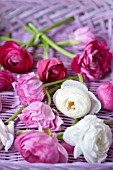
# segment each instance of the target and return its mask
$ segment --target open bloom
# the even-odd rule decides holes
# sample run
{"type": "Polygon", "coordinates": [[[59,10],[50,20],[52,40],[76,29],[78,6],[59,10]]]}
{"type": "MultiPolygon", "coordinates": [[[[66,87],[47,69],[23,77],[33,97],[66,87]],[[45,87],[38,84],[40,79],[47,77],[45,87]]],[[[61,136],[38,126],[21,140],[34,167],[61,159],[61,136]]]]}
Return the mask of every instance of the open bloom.
{"type": "Polygon", "coordinates": [[[53,97],[53,100],[57,108],[64,114],[69,117],[76,118],[82,117],[83,116],[89,113],[91,114],[98,113],[98,112],[101,108],[101,106],[100,102],[92,92],[88,91],[87,87],[83,84],[77,81],[71,80],[67,80],[61,85],[61,89],[58,89],[55,93],[53,97]]]}
{"type": "Polygon", "coordinates": [[[22,104],[27,105],[29,105],[31,102],[36,101],[42,101],[45,95],[42,84],[43,83],[39,80],[38,79],[35,75],[34,72],[32,72],[28,74],[19,75],[17,78],[17,82],[13,82],[12,84],[14,88],[19,96],[22,104]]]}
{"type": "Polygon", "coordinates": [[[89,27],[83,27],[79,28],[70,34],[70,39],[72,44],[74,45],[74,41],[77,41],[81,43],[79,44],[78,44],[77,48],[80,47],[78,48],[82,48],[81,49],[85,47],[86,45],[87,44],[91,41],[95,39],[95,37],[91,28],[89,27]]]}
{"type": "Polygon", "coordinates": [[[18,45],[16,42],[12,41],[7,41],[4,45],[0,46],[0,62],[4,68],[12,72],[19,73],[25,73],[29,71],[33,68],[33,59],[30,53],[26,50],[18,45]]]}
{"type": "Polygon", "coordinates": [[[113,85],[109,82],[105,82],[103,83],[97,88],[96,93],[98,97],[98,98],[100,101],[102,105],[102,108],[108,110],[113,111],[113,85]]]}
{"type": "Polygon", "coordinates": [[[84,51],[82,55],[76,55],[72,60],[71,65],[71,69],[76,73],[80,73],[85,77],[89,78],[91,81],[95,81],[100,80],[100,79],[105,77],[107,72],[109,71],[111,64],[112,59],[112,55],[109,51],[109,48],[106,43],[102,41],[95,40],[93,41],[92,41],[86,46],[84,51]]]}
{"type": "Polygon", "coordinates": [[[48,128],[52,129],[51,130],[51,131],[55,131],[59,130],[60,125],[64,123],[63,122],[59,116],[55,115],[52,111],[51,107],[48,105],[42,102],[36,101],[37,102],[32,102],[29,106],[22,110],[22,114],[19,115],[19,117],[21,120],[27,127],[32,128],[38,128],[40,130],[44,130],[48,128]]]}
{"type": "Polygon", "coordinates": [[[76,158],[82,154],[83,154],[85,159],[90,163],[100,163],[106,160],[108,150],[112,143],[112,134],[111,130],[108,125],[105,125],[103,121],[104,120],[99,119],[94,115],[88,115],[81,120],[76,124],[74,126],[68,127],[64,133],[63,138],[67,143],[73,146],[75,146],[74,151],[74,158],[76,158]]]}
{"type": "Polygon", "coordinates": [[[52,137],[42,132],[30,131],[31,132],[26,132],[17,136],[16,140],[15,141],[15,146],[16,148],[20,153],[26,161],[33,163],[53,163],[51,164],[58,163],[66,163],[68,159],[68,155],[66,151],[60,143],[59,144],[57,140],[54,136],[52,137]]]}
{"type": "Polygon", "coordinates": [[[14,122],[12,121],[10,121],[8,125],[5,125],[1,119],[0,120],[0,151],[3,147],[4,145],[6,153],[11,146],[12,146],[14,139],[14,122]]]}
{"type": "Polygon", "coordinates": [[[41,80],[47,82],[51,82],[63,79],[67,76],[67,69],[64,65],[59,59],[52,57],[52,58],[44,60],[42,60],[38,61],[37,66],[37,71],[39,76],[41,80]]]}
{"type": "Polygon", "coordinates": [[[14,78],[13,74],[10,72],[6,70],[1,70],[0,73],[0,92],[10,90],[12,87],[12,81],[13,83],[15,79],[14,78]]]}

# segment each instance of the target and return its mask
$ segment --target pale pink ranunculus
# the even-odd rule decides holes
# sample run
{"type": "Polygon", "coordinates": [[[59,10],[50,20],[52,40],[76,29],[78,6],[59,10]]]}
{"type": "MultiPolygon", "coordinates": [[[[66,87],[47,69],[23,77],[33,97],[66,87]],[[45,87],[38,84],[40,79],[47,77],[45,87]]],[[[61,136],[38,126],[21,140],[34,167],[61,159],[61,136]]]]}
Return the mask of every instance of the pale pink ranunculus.
{"type": "Polygon", "coordinates": [[[35,101],[41,101],[43,100],[45,95],[44,90],[42,84],[42,82],[38,79],[39,78],[35,76],[34,72],[32,72],[28,74],[19,75],[17,78],[17,82],[13,82],[12,84],[14,88],[19,96],[21,101],[21,104],[28,105],[32,102],[35,101]]]}
{"type": "Polygon", "coordinates": [[[0,62],[3,67],[8,70],[15,73],[25,73],[30,71],[33,67],[33,58],[29,52],[24,48],[19,46],[16,42],[12,41],[6,41],[4,45],[0,46],[0,62]]]}
{"type": "Polygon", "coordinates": [[[44,130],[48,128],[50,128],[51,131],[55,131],[59,130],[60,127],[63,123],[62,119],[58,116],[54,114],[50,106],[42,102],[36,101],[34,102],[33,102],[28,106],[24,109],[23,109],[21,114],[19,116],[20,120],[29,128],[38,128],[40,130],[44,130]]]}
{"type": "Polygon", "coordinates": [[[89,42],[95,39],[95,37],[91,28],[87,26],[79,28],[73,32],[69,35],[71,43],[74,45],[75,40],[76,41],[80,42],[81,43],[75,46],[76,47],[80,49],[83,49],[89,42]]]}
{"type": "Polygon", "coordinates": [[[62,61],[57,58],[53,57],[52,58],[44,60],[42,60],[38,61],[37,66],[37,71],[39,76],[41,80],[47,82],[51,82],[63,79],[67,76],[67,69],[62,62],[62,61]]]}
{"type": "Polygon", "coordinates": [[[67,152],[59,142],[58,144],[58,140],[54,137],[56,136],[51,137],[45,133],[41,132],[33,131],[29,131],[31,132],[26,132],[21,134],[18,136],[17,137],[15,141],[15,146],[17,150],[18,150],[25,160],[31,163],[52,163],[50,164],[59,163],[66,163],[68,160],[68,156],[67,152]]]}
{"type": "Polygon", "coordinates": [[[72,59],[71,66],[72,71],[76,72],[74,73],[78,73],[82,74],[86,79],[86,77],[92,81],[96,81],[100,80],[100,79],[105,77],[110,68],[112,59],[112,55],[109,50],[109,48],[106,43],[102,41],[95,40],[93,41],[92,41],[86,46],[84,51],[82,55],[77,55],[72,59]]]}
{"type": "Polygon", "coordinates": [[[15,79],[14,78],[13,74],[7,70],[1,70],[0,73],[0,92],[5,91],[7,91],[11,89],[12,87],[12,81],[13,83],[15,79]]]}
{"type": "Polygon", "coordinates": [[[99,100],[100,100],[101,104],[102,104],[102,108],[110,111],[113,111],[113,86],[110,82],[106,81],[108,82],[105,82],[101,84],[100,85],[97,89],[96,92],[97,95],[99,100]]]}

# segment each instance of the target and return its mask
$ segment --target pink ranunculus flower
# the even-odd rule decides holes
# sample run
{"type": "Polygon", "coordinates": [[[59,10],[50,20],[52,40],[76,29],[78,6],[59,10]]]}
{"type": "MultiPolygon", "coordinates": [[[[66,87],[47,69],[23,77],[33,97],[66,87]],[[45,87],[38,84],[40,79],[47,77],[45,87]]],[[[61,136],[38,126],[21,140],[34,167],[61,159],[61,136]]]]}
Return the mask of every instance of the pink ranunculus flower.
{"type": "Polygon", "coordinates": [[[97,88],[96,93],[98,97],[98,98],[100,101],[102,105],[102,108],[110,111],[113,111],[113,85],[109,82],[108,81],[103,83],[97,88]]]}
{"type": "Polygon", "coordinates": [[[22,104],[27,105],[29,105],[31,102],[36,101],[41,101],[43,100],[45,95],[44,90],[42,84],[43,83],[39,80],[38,79],[35,75],[34,72],[32,72],[28,74],[19,75],[17,78],[17,82],[13,82],[12,84],[14,88],[19,96],[22,104]]]}
{"type": "Polygon", "coordinates": [[[59,60],[59,59],[52,57],[53,58],[38,61],[37,66],[37,71],[39,76],[41,80],[47,82],[51,82],[63,79],[67,76],[67,69],[62,62],[62,61],[59,60]]]}
{"type": "Polygon", "coordinates": [[[74,41],[77,41],[81,43],[76,46],[76,47],[81,49],[85,47],[89,42],[95,39],[95,37],[91,28],[86,26],[87,27],[83,27],[79,28],[73,32],[69,35],[71,43],[74,45],[74,41]]]}
{"type": "Polygon", "coordinates": [[[50,106],[42,102],[36,101],[37,102],[33,102],[28,106],[24,109],[22,110],[22,114],[19,115],[20,120],[29,128],[38,128],[40,130],[44,130],[48,128],[50,128],[51,131],[55,131],[59,130],[60,127],[63,123],[62,119],[58,116],[54,114],[50,106]]]}
{"type": "Polygon", "coordinates": [[[106,43],[102,41],[95,40],[93,41],[92,41],[88,44],[87,45],[82,55],[80,56],[78,55],[73,58],[71,64],[71,68],[75,73],[79,73],[83,75],[83,76],[88,78],[92,81],[96,81],[100,80],[100,79],[105,77],[110,68],[112,59],[112,55],[109,50],[109,48],[106,43]]]}
{"type": "Polygon", "coordinates": [[[18,150],[25,160],[31,163],[53,163],[51,164],[58,163],[66,163],[68,160],[68,156],[67,152],[59,142],[58,144],[58,141],[55,136],[51,137],[45,133],[41,132],[31,131],[30,132],[26,132],[17,136],[16,140],[15,141],[15,146],[17,150],[18,150]]]}
{"type": "Polygon", "coordinates": [[[33,68],[33,59],[30,53],[25,49],[19,46],[16,42],[12,41],[7,41],[4,45],[0,46],[0,62],[3,67],[8,70],[15,73],[25,73],[29,71],[33,68]]]}
{"type": "Polygon", "coordinates": [[[12,81],[13,83],[15,79],[14,78],[13,74],[10,72],[6,70],[1,70],[0,73],[0,92],[10,90],[12,87],[12,81]]]}

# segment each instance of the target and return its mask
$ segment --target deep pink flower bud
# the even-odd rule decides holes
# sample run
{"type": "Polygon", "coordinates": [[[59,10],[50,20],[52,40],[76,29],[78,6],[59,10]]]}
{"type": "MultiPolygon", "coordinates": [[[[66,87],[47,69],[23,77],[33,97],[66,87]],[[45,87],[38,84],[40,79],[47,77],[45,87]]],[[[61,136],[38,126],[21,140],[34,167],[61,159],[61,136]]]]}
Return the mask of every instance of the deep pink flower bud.
{"type": "Polygon", "coordinates": [[[32,73],[20,75],[17,78],[17,82],[13,82],[12,84],[14,88],[19,96],[22,104],[27,105],[28,105],[32,102],[35,101],[41,101],[43,100],[45,95],[44,90],[42,84],[42,82],[38,79],[39,78],[35,76],[34,72],[30,72],[32,73]]]}
{"type": "Polygon", "coordinates": [[[59,163],[66,163],[68,160],[68,155],[66,151],[60,143],[58,143],[58,140],[53,137],[55,136],[51,137],[45,133],[41,132],[31,131],[30,132],[26,132],[17,136],[16,140],[15,141],[15,146],[16,148],[20,153],[26,161],[33,163],[52,163],[50,164],[59,163]]]}
{"type": "Polygon", "coordinates": [[[62,61],[59,60],[59,59],[52,57],[52,58],[44,60],[42,60],[38,61],[37,66],[37,71],[39,76],[41,80],[47,82],[51,82],[63,79],[67,76],[67,69],[62,62],[62,61]]]}
{"type": "Polygon", "coordinates": [[[97,88],[96,93],[98,97],[98,98],[102,104],[102,108],[110,111],[113,111],[113,85],[109,82],[108,81],[103,83],[97,88]]]}
{"type": "Polygon", "coordinates": [[[0,92],[5,91],[7,91],[11,89],[12,87],[12,81],[13,83],[15,79],[14,78],[13,74],[10,72],[6,70],[1,70],[0,73],[0,92]]]}
{"type": "Polygon", "coordinates": [[[109,48],[106,43],[102,41],[101,41],[96,40],[92,41],[88,44],[87,45],[82,55],[81,56],[77,55],[73,58],[71,64],[71,68],[75,73],[79,73],[83,75],[84,79],[86,77],[90,79],[91,81],[95,81],[100,80],[100,79],[105,77],[110,68],[112,59],[112,55],[109,50],[109,48]]]}
{"type": "Polygon", "coordinates": [[[15,73],[25,73],[29,71],[33,68],[33,59],[30,53],[25,49],[19,46],[16,42],[12,41],[7,41],[4,45],[0,46],[0,62],[3,67],[8,70],[15,73]]]}
{"type": "Polygon", "coordinates": [[[55,131],[59,130],[60,127],[63,123],[62,119],[58,116],[54,114],[50,106],[42,102],[36,101],[34,102],[33,102],[28,106],[26,108],[22,110],[22,114],[19,115],[20,120],[29,128],[38,128],[40,130],[44,130],[48,128],[50,128],[51,131],[55,131]]]}

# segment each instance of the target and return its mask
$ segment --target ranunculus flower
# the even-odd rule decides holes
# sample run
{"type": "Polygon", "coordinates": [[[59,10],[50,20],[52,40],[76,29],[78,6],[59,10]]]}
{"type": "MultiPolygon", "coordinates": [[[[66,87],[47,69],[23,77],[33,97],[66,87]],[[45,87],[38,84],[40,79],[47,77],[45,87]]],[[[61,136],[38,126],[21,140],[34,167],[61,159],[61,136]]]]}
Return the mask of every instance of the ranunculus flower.
{"type": "Polygon", "coordinates": [[[69,36],[72,44],[74,45],[74,41],[77,41],[81,43],[76,46],[77,48],[81,48],[81,49],[85,47],[86,45],[87,44],[91,41],[95,39],[95,37],[91,28],[89,27],[83,27],[79,28],[70,34],[69,36]]]}
{"type": "Polygon", "coordinates": [[[62,141],[61,144],[66,150],[68,153],[69,154],[73,154],[74,152],[74,146],[70,145],[64,141],[62,141]]]}
{"type": "Polygon", "coordinates": [[[68,127],[65,131],[63,135],[63,139],[69,144],[73,146],[75,146],[74,151],[74,158],[76,158],[82,154],[83,154],[85,159],[90,163],[100,163],[106,160],[108,150],[112,143],[112,134],[111,130],[108,125],[105,125],[103,120],[99,119],[94,115],[88,115],[86,116],[76,124],[74,126],[68,127]]]}
{"type": "Polygon", "coordinates": [[[101,104],[100,102],[95,96],[92,92],[88,91],[87,87],[83,84],[77,81],[71,80],[67,80],[61,85],[61,89],[58,89],[55,93],[53,97],[53,100],[57,108],[64,114],[69,117],[75,118],[79,118],[89,113],[91,114],[98,113],[98,112],[101,108],[101,104]]]}
{"type": "Polygon", "coordinates": [[[22,110],[22,114],[19,115],[19,117],[24,124],[29,128],[38,128],[40,130],[44,130],[48,128],[50,128],[51,131],[55,131],[59,130],[60,127],[63,122],[60,117],[54,114],[50,106],[42,102],[36,101],[37,102],[32,102],[29,106],[22,110]]]}
{"type": "Polygon", "coordinates": [[[95,81],[100,80],[100,79],[105,77],[107,72],[109,71],[111,64],[112,59],[112,55],[109,51],[109,48],[106,43],[102,41],[95,40],[93,41],[92,41],[88,44],[87,45],[82,55],[78,55],[73,58],[71,64],[71,69],[76,73],[80,73],[85,77],[89,78],[91,81],[95,81]]]}
{"type": "Polygon", "coordinates": [[[59,59],[52,57],[52,58],[44,60],[42,60],[38,61],[37,66],[37,71],[39,76],[41,80],[47,82],[51,82],[63,79],[67,76],[67,69],[64,65],[59,59]]]}
{"type": "Polygon", "coordinates": [[[0,73],[0,92],[10,90],[12,87],[12,81],[13,83],[15,79],[14,78],[13,74],[10,72],[6,70],[1,70],[0,73]]]}
{"type": "Polygon", "coordinates": [[[16,140],[15,141],[15,145],[16,149],[17,149],[26,161],[33,163],[53,163],[51,164],[58,163],[66,163],[68,159],[68,155],[66,151],[60,143],[58,143],[57,139],[55,137],[51,137],[48,135],[42,132],[30,131],[32,132],[26,132],[17,136],[16,140]]]}
{"type": "Polygon", "coordinates": [[[36,101],[42,101],[45,95],[44,90],[42,84],[43,83],[39,80],[38,79],[35,75],[34,72],[32,72],[28,74],[19,75],[17,78],[17,82],[13,82],[12,84],[14,88],[19,96],[22,104],[27,105],[29,105],[31,102],[36,101]]]}
{"type": "Polygon", "coordinates": [[[14,122],[12,121],[10,121],[8,125],[5,125],[1,119],[0,120],[0,151],[3,147],[4,145],[6,153],[11,146],[12,146],[14,139],[14,122]]]}
{"type": "Polygon", "coordinates": [[[2,106],[1,95],[0,98],[0,112],[2,110],[2,106]]]}
{"type": "Polygon", "coordinates": [[[98,98],[100,101],[102,105],[102,108],[108,110],[113,111],[113,85],[109,82],[105,82],[103,83],[97,88],[96,93],[98,97],[98,98]]]}
{"type": "Polygon", "coordinates": [[[29,71],[33,68],[33,59],[30,53],[25,49],[19,46],[16,42],[12,41],[7,41],[4,45],[0,46],[0,62],[3,67],[8,70],[15,73],[25,73],[29,71]]]}

